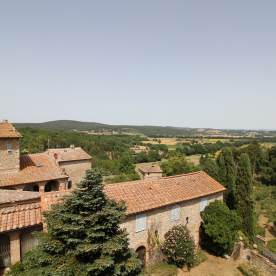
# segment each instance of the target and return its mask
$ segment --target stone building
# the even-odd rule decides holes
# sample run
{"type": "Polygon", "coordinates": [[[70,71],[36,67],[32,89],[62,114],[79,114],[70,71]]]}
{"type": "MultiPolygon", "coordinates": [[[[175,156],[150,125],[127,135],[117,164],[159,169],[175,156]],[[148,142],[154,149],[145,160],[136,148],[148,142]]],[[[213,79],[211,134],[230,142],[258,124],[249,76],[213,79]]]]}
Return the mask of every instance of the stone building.
{"type": "Polygon", "coordinates": [[[16,262],[23,259],[24,254],[30,250],[34,249],[38,243],[37,239],[32,234],[32,232],[43,230],[41,208],[41,204],[40,193],[10,190],[0,190],[0,275],[2,270],[10,263],[14,264],[16,262]]]}
{"type": "Polygon", "coordinates": [[[152,165],[140,167],[138,169],[138,173],[140,177],[142,180],[147,179],[154,178],[158,178],[162,177],[162,174],[163,172],[159,165],[155,164],[152,165]]]}
{"type": "MultiPolygon", "coordinates": [[[[126,219],[122,222],[121,227],[127,229],[129,236],[130,247],[135,249],[138,252],[144,252],[144,260],[148,259],[147,252],[148,247],[147,245],[148,229],[159,236],[162,242],[165,233],[175,225],[186,225],[194,236],[196,244],[200,244],[200,232],[202,228],[202,220],[200,214],[211,201],[218,200],[223,200],[223,195],[224,187],[204,172],[201,171],[184,175],[149,179],[130,182],[105,185],[104,189],[108,197],[118,200],[116,201],[124,200],[127,206],[126,219]]],[[[46,193],[42,194],[41,198],[42,210],[50,210],[51,204],[56,203],[59,198],[66,194],[70,193],[70,191],[58,191],[56,192],[46,193]]]]}
{"type": "Polygon", "coordinates": [[[50,149],[43,153],[35,154],[29,154],[20,156],[19,151],[19,140],[22,136],[11,124],[6,121],[0,123],[0,189],[9,189],[25,191],[47,192],[69,189],[76,186],[76,183],[80,182],[85,175],[85,171],[91,168],[91,157],[84,151],[80,148],[75,148],[72,144],[71,148],[59,149],[50,149]]]}
{"type": "Polygon", "coordinates": [[[80,182],[85,175],[85,171],[91,168],[91,163],[92,157],[90,156],[83,150],[79,147],[74,147],[74,145],[71,145],[70,148],[54,149],[50,149],[46,151],[52,158],[59,167],[69,176],[68,181],[68,188],[76,188],[76,184],[80,182]]]}

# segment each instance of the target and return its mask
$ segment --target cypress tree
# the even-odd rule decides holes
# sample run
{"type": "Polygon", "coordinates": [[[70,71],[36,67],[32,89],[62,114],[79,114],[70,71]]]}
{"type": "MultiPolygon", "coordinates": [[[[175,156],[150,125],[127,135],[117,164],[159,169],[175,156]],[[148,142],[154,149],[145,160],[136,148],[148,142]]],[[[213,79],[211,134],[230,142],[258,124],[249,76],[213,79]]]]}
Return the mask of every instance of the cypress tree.
{"type": "Polygon", "coordinates": [[[225,188],[226,186],[226,182],[227,184],[226,177],[226,170],[224,158],[222,154],[220,154],[218,162],[218,168],[219,166],[218,173],[218,182],[224,186],[225,188]]]}
{"type": "Polygon", "coordinates": [[[223,154],[225,163],[226,173],[226,186],[227,190],[225,194],[226,194],[226,203],[228,207],[230,210],[234,210],[235,206],[235,166],[234,161],[232,157],[232,151],[228,148],[226,148],[222,154],[223,154]]]}
{"type": "MultiPolygon", "coordinates": [[[[124,276],[133,275],[139,275],[141,263],[129,248],[127,233],[125,229],[120,229],[119,225],[125,217],[125,203],[116,201],[107,197],[103,191],[102,178],[102,172],[92,169],[87,171],[85,179],[76,185],[81,189],[76,189],[72,191],[71,195],[64,197],[61,203],[53,204],[50,211],[44,212],[45,220],[47,224],[47,232],[43,231],[36,234],[39,240],[39,246],[34,250],[26,254],[25,262],[21,265],[21,273],[14,271],[19,275],[76,275],[80,276],[89,275],[101,276],[112,275],[119,275],[124,276]]],[[[11,275],[15,275],[11,266],[11,275]]]]}
{"type": "Polygon", "coordinates": [[[235,195],[236,201],[236,208],[237,214],[241,217],[243,222],[242,225],[242,230],[247,237],[253,242],[255,241],[256,232],[255,213],[255,204],[253,196],[253,189],[251,169],[250,162],[248,155],[242,152],[238,165],[236,183],[236,191],[235,195]]]}
{"type": "Polygon", "coordinates": [[[204,164],[203,169],[206,173],[216,180],[217,180],[218,174],[218,167],[216,163],[213,159],[209,158],[208,158],[204,164]]]}

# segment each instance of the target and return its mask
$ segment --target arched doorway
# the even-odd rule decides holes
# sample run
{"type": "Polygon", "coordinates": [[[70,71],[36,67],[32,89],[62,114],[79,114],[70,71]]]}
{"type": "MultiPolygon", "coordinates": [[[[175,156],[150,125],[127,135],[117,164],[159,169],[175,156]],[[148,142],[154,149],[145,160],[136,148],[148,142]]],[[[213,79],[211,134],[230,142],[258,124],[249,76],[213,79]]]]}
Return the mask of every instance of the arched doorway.
{"type": "Polygon", "coordinates": [[[201,246],[201,243],[204,242],[205,238],[205,230],[203,226],[203,224],[202,222],[199,228],[199,246],[201,246]]]}
{"type": "Polygon", "coordinates": [[[10,237],[7,235],[1,234],[0,237],[0,269],[6,268],[9,263],[11,262],[10,253],[10,237]]]}
{"type": "Polygon", "coordinates": [[[44,188],[44,192],[58,191],[59,189],[59,183],[56,181],[52,180],[50,181],[46,184],[44,188]]]}
{"type": "Polygon", "coordinates": [[[142,267],[142,270],[145,266],[146,262],[146,248],[143,246],[139,246],[136,250],[136,251],[138,255],[138,259],[140,259],[142,263],[141,269],[142,267]]]}

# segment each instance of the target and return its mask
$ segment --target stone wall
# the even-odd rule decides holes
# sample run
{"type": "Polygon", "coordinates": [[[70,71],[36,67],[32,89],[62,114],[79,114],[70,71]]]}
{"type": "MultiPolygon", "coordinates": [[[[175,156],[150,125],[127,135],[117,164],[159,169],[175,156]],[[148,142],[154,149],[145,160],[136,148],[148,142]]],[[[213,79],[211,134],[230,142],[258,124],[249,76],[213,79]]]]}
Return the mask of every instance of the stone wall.
{"type": "Polygon", "coordinates": [[[258,246],[259,249],[265,257],[269,259],[272,263],[276,264],[276,254],[272,252],[266,248],[262,247],[263,246],[258,246]]]}
{"type": "Polygon", "coordinates": [[[250,262],[257,266],[257,268],[261,270],[264,276],[275,276],[276,274],[276,266],[272,263],[268,261],[269,260],[259,254],[255,251],[250,250],[250,256],[251,254],[250,262]]]}
{"type": "MultiPolygon", "coordinates": [[[[130,246],[136,250],[139,244],[147,244],[148,229],[152,229],[154,233],[157,229],[160,241],[163,241],[165,233],[174,226],[182,224],[187,226],[195,238],[196,245],[199,241],[199,228],[201,224],[202,220],[200,214],[200,204],[201,198],[196,199],[189,200],[180,203],[180,219],[176,221],[171,221],[172,211],[172,205],[166,206],[145,212],[146,214],[146,230],[141,231],[136,233],[136,215],[128,215],[121,225],[120,224],[121,228],[126,228],[129,235],[130,242],[130,246]],[[188,224],[187,221],[187,216],[188,218],[188,224]]],[[[223,200],[223,194],[224,193],[220,192],[215,194],[207,196],[207,204],[215,200],[223,200]]]]}
{"type": "Polygon", "coordinates": [[[83,177],[85,177],[85,174],[86,170],[91,169],[91,160],[79,160],[77,161],[73,161],[59,162],[60,167],[65,169],[65,172],[69,177],[68,181],[72,181],[72,188],[76,188],[76,184],[83,180],[83,177]]]}
{"type": "Polygon", "coordinates": [[[19,148],[19,138],[1,138],[0,141],[0,173],[19,172],[20,168],[19,148]],[[12,144],[12,150],[11,154],[8,154],[8,144],[12,144]]]}

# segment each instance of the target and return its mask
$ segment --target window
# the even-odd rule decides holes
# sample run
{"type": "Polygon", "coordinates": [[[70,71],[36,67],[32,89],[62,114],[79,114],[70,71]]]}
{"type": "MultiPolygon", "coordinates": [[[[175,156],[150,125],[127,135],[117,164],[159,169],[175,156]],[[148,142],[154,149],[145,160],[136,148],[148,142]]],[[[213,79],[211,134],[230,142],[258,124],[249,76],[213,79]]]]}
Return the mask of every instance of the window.
{"type": "Polygon", "coordinates": [[[68,189],[71,189],[72,185],[72,181],[68,181],[68,189]]]}
{"type": "Polygon", "coordinates": [[[136,232],[138,232],[142,231],[146,229],[146,213],[144,213],[142,214],[136,215],[136,232]]]}
{"type": "Polygon", "coordinates": [[[171,220],[174,221],[179,220],[180,218],[180,205],[176,205],[172,206],[172,216],[171,220]]]}
{"type": "Polygon", "coordinates": [[[6,268],[7,265],[11,262],[10,255],[10,237],[6,235],[2,234],[0,236],[0,269],[6,268]]]}
{"type": "Polygon", "coordinates": [[[33,233],[21,233],[20,236],[20,249],[21,261],[23,261],[25,253],[36,248],[38,244],[38,239],[31,234],[33,233]]]}
{"type": "Polygon", "coordinates": [[[207,205],[207,197],[203,198],[201,198],[200,208],[200,212],[204,211],[207,205]]]}
{"type": "Polygon", "coordinates": [[[12,154],[12,144],[7,144],[7,152],[8,154],[12,154]]]}

